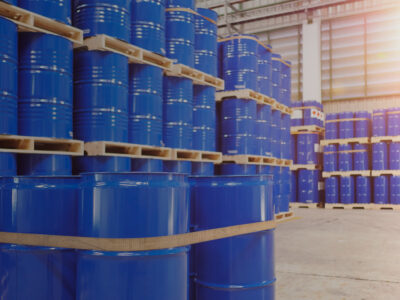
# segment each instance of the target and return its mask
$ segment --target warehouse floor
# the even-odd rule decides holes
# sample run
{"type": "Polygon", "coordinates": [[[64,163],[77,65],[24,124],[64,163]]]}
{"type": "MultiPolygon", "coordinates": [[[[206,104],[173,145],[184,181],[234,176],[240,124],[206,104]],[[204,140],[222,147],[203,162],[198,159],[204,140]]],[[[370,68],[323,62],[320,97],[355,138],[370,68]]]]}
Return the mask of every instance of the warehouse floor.
{"type": "Polygon", "coordinates": [[[278,225],[276,236],[276,249],[277,299],[282,300],[388,300],[400,300],[400,211],[376,211],[308,209],[296,209],[294,213],[302,219],[278,225]]]}

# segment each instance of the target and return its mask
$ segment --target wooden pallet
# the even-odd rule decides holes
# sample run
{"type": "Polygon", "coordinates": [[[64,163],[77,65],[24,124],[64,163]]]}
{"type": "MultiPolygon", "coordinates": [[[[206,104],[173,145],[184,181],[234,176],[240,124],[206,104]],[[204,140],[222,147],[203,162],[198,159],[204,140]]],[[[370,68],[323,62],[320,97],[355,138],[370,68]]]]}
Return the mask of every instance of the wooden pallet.
{"type": "Polygon", "coordinates": [[[378,137],[371,137],[371,143],[389,142],[400,142],[400,136],[382,136],[378,137]]]}
{"type": "Polygon", "coordinates": [[[279,159],[271,157],[260,156],[254,155],[223,155],[221,160],[225,163],[247,164],[248,165],[261,165],[282,166],[290,166],[291,161],[279,159]],[[289,165],[285,165],[288,164],[289,162],[289,165]]]}
{"type": "Polygon", "coordinates": [[[291,160],[281,159],[280,162],[281,160],[281,164],[282,166],[291,167],[293,165],[293,161],[291,160]]]}
{"type": "Polygon", "coordinates": [[[371,176],[373,177],[377,177],[380,176],[385,175],[400,176],[400,170],[374,170],[371,172],[371,176]]]}
{"type": "Polygon", "coordinates": [[[382,204],[375,204],[373,203],[365,204],[359,203],[361,204],[348,204],[334,203],[336,204],[329,203],[325,203],[325,208],[328,209],[333,209],[358,210],[400,210],[400,205],[382,204]]]}
{"type": "Polygon", "coordinates": [[[323,127],[320,127],[316,125],[308,125],[306,126],[292,126],[291,129],[291,134],[296,135],[296,134],[300,134],[306,132],[317,132],[321,134],[323,134],[325,130],[323,127]]]}
{"type": "Polygon", "coordinates": [[[275,215],[275,220],[279,220],[293,217],[294,215],[295,214],[291,211],[287,212],[283,212],[275,215]]]}
{"type": "Polygon", "coordinates": [[[366,144],[370,143],[370,138],[368,137],[364,138],[356,138],[338,139],[328,139],[322,140],[320,141],[320,145],[323,146],[335,144],[343,145],[353,143],[366,144]]]}
{"type": "Polygon", "coordinates": [[[360,176],[367,177],[371,176],[371,171],[369,170],[353,170],[351,171],[343,171],[327,172],[323,172],[322,175],[323,178],[328,178],[334,176],[348,177],[351,176],[360,176]]]}
{"type": "Polygon", "coordinates": [[[290,203],[289,204],[290,208],[319,208],[318,203],[304,203],[296,202],[292,202],[290,203]]]}
{"type": "Polygon", "coordinates": [[[320,165],[310,164],[295,164],[290,167],[290,168],[293,172],[294,171],[302,169],[309,170],[321,170],[322,167],[320,165]]]}
{"type": "Polygon", "coordinates": [[[146,64],[158,67],[165,70],[172,70],[172,66],[173,64],[172,60],[167,58],[163,56],[125,42],[113,37],[107,35],[101,34],[92,37],[86,38],[83,42],[83,46],[85,46],[90,50],[95,50],[108,51],[120,54],[128,57],[130,63],[142,64],[146,64]]]}
{"type": "Polygon", "coordinates": [[[214,87],[218,90],[222,90],[225,88],[225,84],[224,80],[187,66],[182,64],[173,64],[170,70],[166,70],[166,76],[184,77],[193,80],[193,84],[200,85],[205,85],[214,87]]]}
{"type": "Polygon", "coordinates": [[[69,40],[78,45],[81,45],[83,41],[83,31],[77,28],[68,25],[43,16],[4,2],[0,1],[0,16],[7,18],[11,20],[18,25],[19,31],[38,32],[58,35],[63,37],[69,40]]]}
{"type": "Polygon", "coordinates": [[[211,162],[217,164],[221,163],[222,161],[222,153],[220,152],[202,151],[198,150],[178,149],[172,149],[172,160],[184,161],[203,162],[211,162]]]}
{"type": "Polygon", "coordinates": [[[41,137],[20,136],[14,135],[0,135],[0,152],[24,153],[31,154],[54,154],[63,155],[82,156],[84,152],[83,142],[81,141],[69,139],[61,139],[41,137]]]}

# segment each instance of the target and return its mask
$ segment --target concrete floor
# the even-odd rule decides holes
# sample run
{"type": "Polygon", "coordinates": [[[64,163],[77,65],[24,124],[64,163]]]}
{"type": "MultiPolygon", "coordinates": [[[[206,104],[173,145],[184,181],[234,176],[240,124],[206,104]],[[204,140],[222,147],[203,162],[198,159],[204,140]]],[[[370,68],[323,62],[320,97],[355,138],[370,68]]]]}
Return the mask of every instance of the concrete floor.
{"type": "Polygon", "coordinates": [[[307,209],[296,209],[294,213],[302,219],[278,225],[276,232],[276,248],[277,300],[393,300],[400,300],[400,212],[384,211],[378,211],[307,209]]]}

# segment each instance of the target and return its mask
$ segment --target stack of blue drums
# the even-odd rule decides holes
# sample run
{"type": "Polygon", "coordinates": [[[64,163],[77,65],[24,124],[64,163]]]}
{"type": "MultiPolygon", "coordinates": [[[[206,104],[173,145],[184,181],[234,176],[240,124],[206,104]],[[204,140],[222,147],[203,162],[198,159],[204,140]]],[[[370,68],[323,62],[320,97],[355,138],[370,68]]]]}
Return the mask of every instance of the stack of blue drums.
{"type": "Polygon", "coordinates": [[[271,49],[263,45],[259,44],[258,47],[258,63],[257,86],[257,91],[272,98],[271,89],[271,78],[272,72],[271,49]]]}
{"type": "Polygon", "coordinates": [[[280,91],[280,102],[285,105],[289,107],[290,107],[291,103],[291,62],[287,61],[281,61],[281,70],[280,91]]]}
{"type": "Polygon", "coordinates": [[[272,113],[270,105],[263,105],[257,104],[257,111],[255,132],[256,150],[258,155],[267,156],[272,156],[271,149],[271,123],[272,113]]]}
{"type": "Polygon", "coordinates": [[[298,193],[298,202],[305,203],[319,203],[318,181],[319,183],[319,170],[312,170],[300,169],[298,172],[298,183],[297,187],[298,193]]]}

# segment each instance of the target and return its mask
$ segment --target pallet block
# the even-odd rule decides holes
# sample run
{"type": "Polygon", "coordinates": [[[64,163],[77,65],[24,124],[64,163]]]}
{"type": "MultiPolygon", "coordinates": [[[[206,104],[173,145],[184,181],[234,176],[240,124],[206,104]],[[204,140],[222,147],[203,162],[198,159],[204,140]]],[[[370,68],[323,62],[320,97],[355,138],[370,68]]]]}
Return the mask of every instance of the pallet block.
{"type": "Polygon", "coordinates": [[[292,171],[296,171],[301,169],[310,170],[321,170],[322,167],[320,165],[308,164],[295,164],[290,167],[290,168],[292,171]]]}
{"type": "Polygon", "coordinates": [[[321,134],[323,134],[325,130],[323,127],[320,127],[316,125],[307,125],[305,126],[292,126],[291,129],[291,134],[295,135],[297,134],[301,134],[307,132],[317,132],[321,134]]]}
{"type": "Polygon", "coordinates": [[[250,165],[261,165],[282,166],[291,166],[286,164],[291,162],[291,161],[279,159],[271,157],[260,156],[254,155],[223,155],[221,160],[225,163],[247,164],[250,165]]]}
{"type": "Polygon", "coordinates": [[[206,151],[195,150],[185,149],[172,149],[172,160],[183,161],[204,162],[211,162],[217,164],[221,163],[222,161],[222,153],[218,152],[206,151]]]}
{"type": "Polygon", "coordinates": [[[292,202],[290,203],[289,204],[290,208],[319,208],[318,203],[304,203],[296,202],[292,202]]]}
{"type": "Polygon", "coordinates": [[[275,214],[275,220],[280,220],[290,218],[294,216],[294,213],[291,211],[287,212],[283,212],[278,214],[275,214]]]}
{"type": "Polygon", "coordinates": [[[348,204],[334,203],[336,204],[329,203],[325,203],[325,208],[328,209],[336,209],[359,210],[400,210],[400,205],[384,204],[377,204],[373,203],[363,204],[362,203],[356,204],[348,204]]]}

